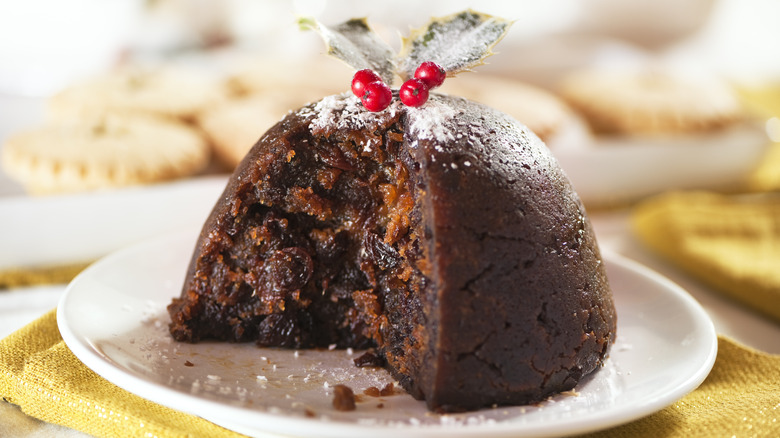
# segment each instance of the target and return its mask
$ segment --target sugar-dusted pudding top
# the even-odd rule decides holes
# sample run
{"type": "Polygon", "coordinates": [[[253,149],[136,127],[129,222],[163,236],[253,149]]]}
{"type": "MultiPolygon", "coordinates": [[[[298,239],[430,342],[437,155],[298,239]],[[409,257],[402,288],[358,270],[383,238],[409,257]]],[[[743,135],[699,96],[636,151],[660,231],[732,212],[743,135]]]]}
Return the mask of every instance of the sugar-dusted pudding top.
{"type": "MultiPolygon", "coordinates": [[[[536,157],[534,161],[545,168],[557,167],[557,161],[545,146],[529,148],[521,147],[528,144],[533,136],[535,142],[539,142],[537,137],[525,126],[507,114],[488,106],[454,96],[433,94],[424,106],[415,108],[405,106],[396,99],[383,112],[370,112],[365,109],[358,98],[349,93],[327,96],[315,104],[299,109],[298,114],[305,118],[311,117],[309,127],[313,133],[327,135],[338,130],[365,131],[372,132],[401,115],[404,119],[405,129],[411,148],[416,148],[418,141],[431,141],[437,151],[443,152],[451,142],[479,143],[488,136],[493,136],[492,141],[499,141],[507,147],[518,151],[533,152],[536,157]]],[[[381,145],[377,138],[369,142],[363,147],[368,148],[381,145]]]]}
{"type": "Polygon", "coordinates": [[[368,112],[353,95],[344,94],[327,97],[289,114],[260,138],[236,170],[202,230],[181,296],[168,307],[172,317],[171,332],[176,339],[189,341],[210,338],[238,341],[252,340],[263,346],[373,348],[400,385],[413,396],[425,399],[430,409],[448,411],[533,402],[570,388],[604,361],[615,334],[615,310],[595,236],[578,197],[547,147],[521,123],[495,109],[457,97],[432,93],[426,105],[415,109],[395,102],[383,111],[368,112]]]}

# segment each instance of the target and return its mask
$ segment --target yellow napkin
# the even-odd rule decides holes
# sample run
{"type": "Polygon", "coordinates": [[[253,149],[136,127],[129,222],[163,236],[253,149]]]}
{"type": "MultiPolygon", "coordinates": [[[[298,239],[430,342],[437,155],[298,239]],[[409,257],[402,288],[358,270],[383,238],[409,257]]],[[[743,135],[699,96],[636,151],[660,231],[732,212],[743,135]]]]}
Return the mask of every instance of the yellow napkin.
{"type": "Polygon", "coordinates": [[[713,369],[701,386],[669,407],[647,417],[591,436],[603,438],[668,437],[701,438],[720,437],[780,437],[780,355],[770,355],[747,348],[727,338],[720,336],[718,342],[718,353],[713,369]]]}
{"type": "MultiPolygon", "coordinates": [[[[780,82],[775,83],[761,83],[737,86],[736,89],[747,112],[758,119],[780,123],[780,82]]],[[[776,142],[771,145],[762,161],[751,175],[746,179],[746,189],[753,191],[780,191],[780,142],[776,142]]]]}
{"type": "Polygon", "coordinates": [[[218,437],[223,438],[244,437],[200,418],[173,410],[143,399],[119,388],[97,375],[79,361],[69,350],[60,336],[56,322],[56,311],[51,311],[39,319],[0,341],[0,396],[6,401],[19,406],[24,413],[47,422],[61,425],[99,437],[122,437],[131,436],[144,437],[218,437]]]}
{"type": "Polygon", "coordinates": [[[747,178],[745,185],[746,190],[756,192],[761,192],[780,191],[780,143],[773,143],[769,148],[761,162],[758,166],[747,178]]]}
{"type": "MultiPolygon", "coordinates": [[[[104,380],[86,367],[67,349],[58,332],[54,311],[0,341],[0,397],[19,406],[26,414],[48,422],[62,425],[100,437],[143,436],[172,437],[220,437],[229,438],[241,436],[196,417],[166,408],[133,395],[104,380]]],[[[756,436],[780,436],[780,357],[754,351],[720,337],[718,355],[712,373],[698,389],[673,405],[646,418],[606,431],[599,432],[597,436],[615,437],[662,436],[669,437],[756,436]]]]}
{"type": "Polygon", "coordinates": [[[632,220],[635,233],[643,243],[719,291],[765,315],[780,321],[780,193],[741,195],[722,195],[704,192],[677,192],[664,194],[642,202],[635,207],[632,220]]]}
{"type": "Polygon", "coordinates": [[[67,284],[79,273],[91,263],[84,262],[82,263],[76,263],[44,267],[14,268],[0,270],[0,289],[46,284],[67,284]]]}

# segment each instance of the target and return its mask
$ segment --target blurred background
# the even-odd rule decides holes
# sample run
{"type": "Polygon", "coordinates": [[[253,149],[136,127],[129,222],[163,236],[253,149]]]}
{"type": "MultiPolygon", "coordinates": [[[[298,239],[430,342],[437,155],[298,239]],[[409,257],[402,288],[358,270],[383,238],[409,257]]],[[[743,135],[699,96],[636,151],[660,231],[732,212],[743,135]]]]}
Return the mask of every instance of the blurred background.
{"type": "MultiPolygon", "coordinates": [[[[431,16],[444,16],[468,7],[515,21],[487,64],[477,69],[484,77],[499,77],[528,84],[555,95],[563,77],[582,68],[623,66],[640,69],[675,69],[721,79],[742,96],[751,96],[751,105],[772,106],[780,77],[780,27],[776,26],[780,3],[770,0],[661,0],[649,2],[611,0],[483,1],[416,1],[368,2],[353,0],[286,0],[264,1],[242,0],[31,0],[0,3],[0,144],[18,132],[52,122],[49,115],[52,97],[91,78],[133,68],[183,67],[208,75],[211,80],[243,87],[240,93],[266,95],[266,101],[279,98],[268,89],[290,87],[287,68],[304,70],[291,75],[298,87],[317,88],[302,101],[313,100],[326,93],[347,90],[351,71],[334,67],[334,74],[304,76],[312,66],[325,62],[323,41],[313,32],[301,32],[295,23],[297,16],[312,16],[326,24],[336,24],[352,17],[367,17],[374,29],[397,50],[408,30],[425,25],[431,16]]],[[[0,196],[27,194],[27,183],[0,170],[0,196]]],[[[761,135],[773,141],[780,138],[780,123],[770,110],[760,116],[761,135]]],[[[581,133],[562,136],[570,144],[552,147],[559,139],[545,138],[552,149],[559,148],[561,156],[570,145],[582,143],[592,129],[586,121],[579,124],[581,133]]],[[[229,171],[234,162],[222,159],[208,171],[229,171]]],[[[591,189],[581,179],[576,168],[569,173],[586,195],[591,189]]],[[[247,139],[260,135],[270,122],[259,122],[247,139]]],[[[747,166],[756,166],[756,152],[752,152],[747,166]]],[[[202,119],[189,119],[202,132],[202,119]]],[[[302,102],[285,102],[289,109],[302,102]]],[[[206,134],[207,141],[215,142],[215,136],[206,134]]],[[[567,158],[560,156],[565,168],[567,158]]],[[[98,100],[102,92],[93,92],[98,100]]]]}
{"type": "Polygon", "coordinates": [[[504,55],[490,60],[491,69],[537,82],[550,82],[549,70],[635,57],[653,56],[717,71],[737,81],[775,79],[780,72],[777,43],[780,39],[780,31],[773,20],[780,14],[780,5],[770,0],[699,0],[639,2],[623,2],[616,0],[554,0],[546,2],[458,1],[421,1],[363,2],[352,0],[284,0],[266,1],[244,0],[117,0],[109,2],[94,0],[33,0],[0,4],[0,91],[7,95],[48,95],[78,79],[132,61],[170,61],[182,57],[225,48],[277,56],[310,56],[322,51],[317,37],[299,32],[294,20],[301,15],[312,16],[329,25],[354,17],[364,17],[397,48],[400,35],[425,24],[429,17],[446,15],[469,7],[516,21],[499,50],[504,55]]]}

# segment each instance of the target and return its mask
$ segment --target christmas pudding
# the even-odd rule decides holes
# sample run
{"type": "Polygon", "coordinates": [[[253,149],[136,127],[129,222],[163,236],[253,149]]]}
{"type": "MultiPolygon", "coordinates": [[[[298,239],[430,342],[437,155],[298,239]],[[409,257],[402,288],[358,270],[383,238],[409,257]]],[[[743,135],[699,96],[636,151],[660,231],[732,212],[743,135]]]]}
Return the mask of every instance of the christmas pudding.
{"type": "MultiPolygon", "coordinates": [[[[315,348],[319,347],[370,348],[406,391],[438,412],[471,410],[490,406],[532,403],[571,388],[603,363],[615,338],[616,314],[596,239],[581,202],[546,146],[520,122],[485,105],[429,91],[459,68],[422,48],[412,48],[406,59],[423,56],[440,61],[425,68],[398,69],[405,83],[395,92],[387,85],[392,79],[376,67],[355,75],[352,93],[330,96],[292,112],[263,135],[236,169],[200,234],[180,297],[169,305],[173,338],[189,342],[212,339],[236,342],[252,341],[263,347],[315,348]],[[418,79],[417,91],[403,91],[410,80],[418,79]]],[[[506,22],[470,11],[432,22],[426,34],[449,39],[458,26],[502,28],[506,22]]],[[[364,21],[354,20],[334,29],[315,24],[332,47],[339,37],[361,42],[369,33],[364,21]]]]}

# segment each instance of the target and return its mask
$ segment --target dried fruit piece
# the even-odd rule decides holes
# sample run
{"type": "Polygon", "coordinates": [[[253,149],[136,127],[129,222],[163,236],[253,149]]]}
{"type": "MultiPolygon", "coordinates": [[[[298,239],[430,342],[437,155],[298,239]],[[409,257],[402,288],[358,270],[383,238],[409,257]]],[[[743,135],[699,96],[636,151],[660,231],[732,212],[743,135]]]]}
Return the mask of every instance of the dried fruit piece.
{"type": "Polygon", "coordinates": [[[336,410],[341,411],[350,411],[356,409],[355,401],[355,397],[354,393],[352,389],[345,385],[340,384],[334,386],[334,391],[333,406],[336,410]]]}

